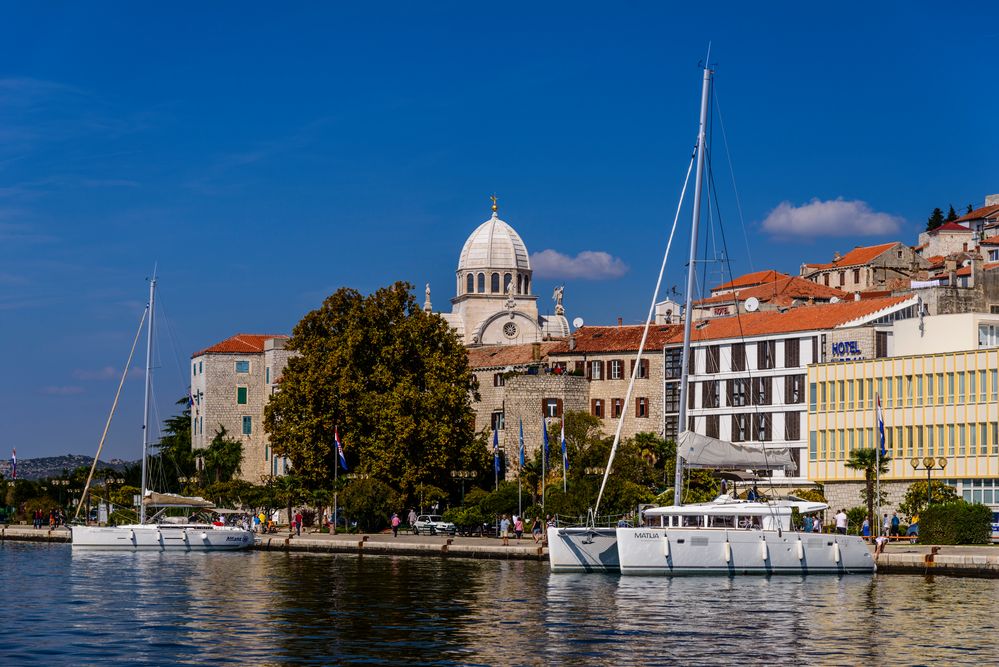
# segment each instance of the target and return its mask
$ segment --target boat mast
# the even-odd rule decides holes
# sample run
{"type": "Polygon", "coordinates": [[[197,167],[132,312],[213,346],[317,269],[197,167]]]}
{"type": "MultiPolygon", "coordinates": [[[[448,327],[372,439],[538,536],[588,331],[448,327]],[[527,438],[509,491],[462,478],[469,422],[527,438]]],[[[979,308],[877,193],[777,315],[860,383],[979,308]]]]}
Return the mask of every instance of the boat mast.
{"type": "Polygon", "coordinates": [[[147,325],[147,340],[145,377],[143,418],[142,435],[143,433],[141,472],[140,515],[140,524],[145,523],[146,514],[144,501],[147,483],[147,454],[149,438],[149,405],[151,389],[151,371],[155,292],[156,280],[155,271],[150,282],[148,309],[149,317],[147,325]]]}
{"type": "MultiPolygon", "coordinates": [[[[692,322],[693,318],[692,304],[695,285],[695,262],[697,254],[699,220],[703,181],[707,116],[712,72],[706,60],[703,78],[699,128],[697,144],[697,159],[693,205],[690,246],[684,316],[684,333],[681,357],[681,377],[679,399],[678,434],[686,430],[689,381],[689,364],[692,322]]],[[[683,462],[677,449],[674,485],[674,505],[681,505],[683,471],[683,462]]]]}

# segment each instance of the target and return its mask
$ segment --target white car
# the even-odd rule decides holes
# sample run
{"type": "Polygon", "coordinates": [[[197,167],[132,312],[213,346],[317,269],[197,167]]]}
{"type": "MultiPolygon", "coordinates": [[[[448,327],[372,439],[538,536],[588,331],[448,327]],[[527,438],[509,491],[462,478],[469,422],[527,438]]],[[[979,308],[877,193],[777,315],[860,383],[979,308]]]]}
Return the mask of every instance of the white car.
{"type": "Polygon", "coordinates": [[[432,535],[439,534],[446,534],[454,536],[457,531],[455,524],[444,521],[440,515],[419,515],[413,527],[414,534],[432,535]]]}

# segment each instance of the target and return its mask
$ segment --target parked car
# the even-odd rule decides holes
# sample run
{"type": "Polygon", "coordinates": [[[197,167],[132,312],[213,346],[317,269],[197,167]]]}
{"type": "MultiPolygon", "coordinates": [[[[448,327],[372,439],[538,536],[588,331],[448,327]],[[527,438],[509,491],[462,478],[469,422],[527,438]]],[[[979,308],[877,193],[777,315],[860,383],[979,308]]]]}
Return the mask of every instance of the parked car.
{"type": "Polygon", "coordinates": [[[444,521],[440,515],[419,515],[413,527],[414,534],[432,535],[439,534],[447,534],[453,536],[458,532],[454,523],[444,521]]]}

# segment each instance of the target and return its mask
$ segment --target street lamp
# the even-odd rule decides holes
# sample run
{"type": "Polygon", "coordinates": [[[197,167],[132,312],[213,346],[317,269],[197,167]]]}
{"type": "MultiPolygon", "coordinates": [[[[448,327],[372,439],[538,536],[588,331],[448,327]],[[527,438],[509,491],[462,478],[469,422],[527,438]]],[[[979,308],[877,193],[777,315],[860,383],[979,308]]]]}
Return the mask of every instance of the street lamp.
{"type": "Polygon", "coordinates": [[[922,465],[920,465],[920,459],[914,456],[910,462],[913,469],[917,471],[923,469],[927,471],[927,506],[928,508],[932,501],[931,488],[931,472],[935,467],[943,471],[947,464],[947,458],[941,457],[935,459],[931,456],[927,456],[922,459],[922,465]]]}
{"type": "Polygon", "coordinates": [[[451,473],[452,478],[461,480],[461,487],[462,491],[461,500],[462,506],[464,506],[465,486],[466,480],[470,480],[477,477],[477,471],[473,470],[452,470],[451,473]]]}

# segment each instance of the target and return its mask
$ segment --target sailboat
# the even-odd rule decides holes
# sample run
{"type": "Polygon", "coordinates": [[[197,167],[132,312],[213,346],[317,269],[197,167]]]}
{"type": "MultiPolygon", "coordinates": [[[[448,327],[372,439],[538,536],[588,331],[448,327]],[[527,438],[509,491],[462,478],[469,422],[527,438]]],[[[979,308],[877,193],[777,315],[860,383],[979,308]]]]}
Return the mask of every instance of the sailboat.
{"type": "MultiPolygon", "coordinates": [[[[254,544],[253,532],[241,528],[205,522],[193,522],[181,517],[164,516],[170,508],[184,508],[202,512],[214,509],[214,504],[202,498],[155,492],[148,489],[147,455],[149,443],[149,406],[151,390],[151,370],[156,280],[155,275],[150,281],[149,300],[132,348],[133,353],[144,322],[147,336],[145,376],[141,482],[142,496],[140,504],[139,522],[131,525],[105,526],[71,525],[72,549],[83,549],[137,551],[216,551],[245,549],[254,544]],[[147,518],[147,508],[159,510],[152,516],[147,518]]],[[[85,498],[118,400],[117,395],[83,493],[85,498]]],[[[118,389],[118,396],[131,360],[131,353],[118,389]]]]}

